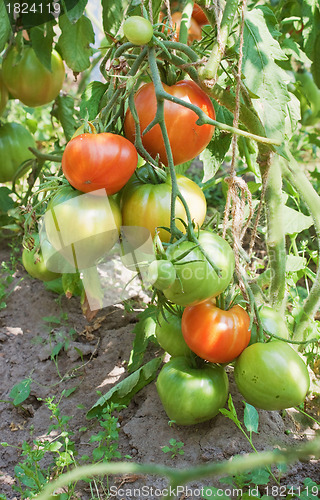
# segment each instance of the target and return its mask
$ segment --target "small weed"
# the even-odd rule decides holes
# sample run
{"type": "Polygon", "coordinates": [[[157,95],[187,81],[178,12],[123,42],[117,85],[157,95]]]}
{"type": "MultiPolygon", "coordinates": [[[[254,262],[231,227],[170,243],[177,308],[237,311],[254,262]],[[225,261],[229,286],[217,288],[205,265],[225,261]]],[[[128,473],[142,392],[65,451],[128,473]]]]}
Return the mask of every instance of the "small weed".
{"type": "Polygon", "coordinates": [[[176,439],[172,438],[171,438],[169,442],[169,446],[164,446],[161,448],[164,453],[171,453],[171,458],[175,458],[178,455],[184,455],[184,451],[182,448],[184,447],[184,443],[179,441],[179,443],[176,439]]]}

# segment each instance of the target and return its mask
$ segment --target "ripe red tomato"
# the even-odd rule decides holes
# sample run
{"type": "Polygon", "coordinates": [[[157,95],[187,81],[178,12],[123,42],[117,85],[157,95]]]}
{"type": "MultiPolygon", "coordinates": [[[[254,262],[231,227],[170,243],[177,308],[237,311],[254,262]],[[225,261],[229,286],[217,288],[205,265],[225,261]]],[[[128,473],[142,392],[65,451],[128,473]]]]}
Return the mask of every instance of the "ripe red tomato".
{"type": "Polygon", "coordinates": [[[200,26],[201,28],[201,26],[209,23],[208,19],[206,15],[199,5],[195,3],[193,9],[192,16],[200,26]]]}
{"type": "MultiPolygon", "coordinates": [[[[190,21],[190,26],[188,30],[188,44],[190,44],[195,40],[200,40],[202,36],[201,28],[197,21],[192,17],[190,21]]],[[[181,22],[182,16],[182,12],[177,11],[173,13],[171,17],[172,21],[172,26],[173,30],[170,27],[168,29],[168,34],[174,31],[175,32],[173,38],[174,41],[179,41],[180,29],[181,22]]],[[[160,15],[160,22],[164,16],[162,12],[160,15]]],[[[165,28],[163,25],[162,31],[165,32],[165,28]]]]}
{"type": "Polygon", "coordinates": [[[137,165],[138,159],[138,155],[134,146],[124,137],[116,134],[108,133],[93,134],[89,133],[84,133],[73,138],[67,145],[63,154],[62,161],[62,169],[65,176],[71,185],[76,189],[82,192],[89,192],[101,189],[105,189],[108,195],[118,192],[126,183],[133,173],[137,165]]]}
{"type": "Polygon", "coordinates": [[[18,99],[24,104],[31,107],[37,107],[48,103],[57,97],[62,87],[65,76],[65,70],[63,61],[59,54],[53,49],[51,59],[51,67],[52,71],[49,71],[40,61],[31,47],[24,48],[21,59],[18,58],[18,49],[14,46],[9,51],[2,64],[3,78],[4,82],[12,96],[18,99]]]}
{"type": "Polygon", "coordinates": [[[248,346],[250,339],[250,318],[246,311],[238,305],[233,306],[229,311],[217,308],[211,299],[192,306],[186,307],[183,313],[182,320],[182,332],[185,340],[190,349],[200,357],[208,361],[216,363],[227,363],[233,361],[248,346]]]}
{"type": "MultiPolygon", "coordinates": [[[[121,203],[121,208],[123,223],[124,226],[141,226],[147,228],[154,238],[157,227],[160,239],[166,243],[170,240],[170,233],[161,227],[170,227],[170,208],[172,187],[169,176],[166,182],[158,184],[152,184],[151,181],[144,183],[134,175],[125,187],[122,194],[121,203]]],[[[185,176],[177,175],[177,180],[178,186],[188,205],[191,216],[195,223],[200,227],[204,221],[207,207],[205,197],[199,186],[194,182],[185,176]]],[[[177,198],[176,203],[176,225],[181,231],[185,232],[185,227],[179,218],[187,223],[186,213],[181,201],[177,198]]],[[[139,177],[143,179],[146,171],[145,167],[139,168],[139,177]]]]}
{"type": "MultiPolygon", "coordinates": [[[[198,116],[194,111],[165,99],[164,106],[164,115],[175,166],[193,159],[204,150],[212,138],[214,131],[214,126],[206,124],[201,126],[197,125],[198,116]]],[[[163,85],[165,91],[171,95],[197,106],[211,118],[215,120],[215,113],[213,105],[210,99],[194,81],[183,80],[171,86],[163,85]]],[[[142,86],[136,94],[134,99],[142,133],[155,117],[157,108],[157,102],[153,83],[151,82],[142,86]]],[[[168,166],[167,156],[159,123],[141,137],[143,146],[153,158],[160,157],[161,162],[168,166]]],[[[130,108],[125,115],[124,128],[126,137],[133,143],[135,142],[135,123],[130,108]]]]}

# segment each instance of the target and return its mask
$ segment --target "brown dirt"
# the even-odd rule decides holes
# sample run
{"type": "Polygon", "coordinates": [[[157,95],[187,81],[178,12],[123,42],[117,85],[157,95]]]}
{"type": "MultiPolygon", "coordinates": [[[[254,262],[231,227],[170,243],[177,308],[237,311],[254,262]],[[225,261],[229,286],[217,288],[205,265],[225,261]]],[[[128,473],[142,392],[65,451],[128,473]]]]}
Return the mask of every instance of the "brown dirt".
{"type": "MultiPolygon", "coordinates": [[[[12,282],[6,308],[0,311],[0,355],[1,399],[8,400],[10,391],[15,384],[28,377],[32,376],[31,394],[23,404],[24,411],[8,403],[0,403],[0,441],[17,446],[26,440],[30,443],[37,438],[47,438],[47,432],[51,423],[49,410],[43,402],[37,399],[55,395],[58,401],[63,389],[77,388],[69,397],[63,397],[60,402],[61,414],[71,416],[69,424],[79,455],[86,454],[92,445],[88,444],[91,435],[99,430],[96,420],[86,421],[86,412],[98,400],[97,389],[104,393],[118,381],[126,376],[126,367],[134,339],[133,328],[136,321],[136,312],[127,313],[122,304],[102,309],[97,316],[96,329],[92,329],[83,316],[77,298],[57,300],[57,295],[46,290],[41,282],[30,278],[19,265],[12,282]],[[53,346],[50,342],[54,336],[42,318],[52,316],[59,317],[61,313],[68,313],[67,328],[75,328],[76,334],[68,349],[58,355],[58,368],[50,358],[53,346]],[[78,432],[82,426],[89,427],[86,432],[78,432]],[[79,356],[79,349],[83,354],[83,360],[79,356]]],[[[120,443],[119,447],[122,457],[129,454],[133,461],[141,463],[156,463],[176,467],[185,467],[228,459],[237,454],[244,454],[251,451],[249,443],[232,422],[221,414],[206,423],[189,427],[171,426],[159,400],[154,382],[137,393],[126,409],[121,412],[119,422],[120,443]],[[171,437],[184,443],[184,454],[173,458],[163,452],[162,447],[169,444],[171,437]]],[[[259,411],[259,433],[253,437],[257,451],[312,438],[320,430],[317,425],[309,426],[311,421],[299,419],[294,412],[275,412],[259,411]]],[[[0,492],[10,500],[21,497],[11,489],[14,482],[14,468],[21,458],[15,447],[0,448],[0,492]]],[[[138,495],[136,488],[146,485],[162,489],[167,484],[164,479],[153,476],[127,478],[117,483],[118,478],[111,479],[123,489],[115,498],[146,498],[150,500],[159,498],[159,492],[138,495]]],[[[317,460],[303,463],[299,462],[289,468],[281,483],[285,485],[301,485],[307,476],[320,484],[320,468],[317,460]]],[[[243,418],[243,401],[236,389],[230,368],[229,375],[231,392],[240,420],[243,418]]],[[[188,485],[194,491],[180,493],[179,498],[200,498],[195,488],[205,485],[219,485],[216,481],[208,479],[202,482],[188,485]]],[[[79,483],[77,489],[80,500],[92,499],[87,483],[79,483]]],[[[146,355],[147,360],[159,352],[155,344],[151,344],[146,355]]],[[[0,251],[0,262],[10,257],[8,248],[3,247],[0,251]]],[[[136,309],[142,306],[137,301],[136,309]]],[[[101,499],[108,498],[102,494],[101,499]]]]}

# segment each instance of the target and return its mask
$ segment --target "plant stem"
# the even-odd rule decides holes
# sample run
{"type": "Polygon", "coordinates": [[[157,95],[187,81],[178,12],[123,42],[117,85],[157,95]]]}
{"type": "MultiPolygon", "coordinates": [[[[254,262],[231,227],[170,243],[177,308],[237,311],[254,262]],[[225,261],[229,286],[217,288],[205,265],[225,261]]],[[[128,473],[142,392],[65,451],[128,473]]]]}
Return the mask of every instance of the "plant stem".
{"type": "Polygon", "coordinates": [[[209,58],[206,64],[200,71],[200,78],[203,80],[216,80],[219,67],[225,51],[226,44],[232,28],[239,3],[239,0],[227,0],[225,6],[217,41],[215,43],[213,47],[209,58]]]}
{"type": "Polygon", "coordinates": [[[285,297],[285,288],[286,259],[285,236],[283,217],[282,182],[281,168],[278,161],[274,160],[270,166],[265,196],[267,220],[267,239],[266,239],[271,275],[269,294],[271,305],[282,313],[284,313],[286,304],[285,297]]]}
{"type": "Polygon", "coordinates": [[[182,13],[180,28],[179,37],[179,42],[184,44],[187,45],[188,37],[188,31],[190,27],[193,8],[193,0],[187,0],[184,6],[182,13]]]}
{"type": "Polygon", "coordinates": [[[128,474],[136,474],[164,476],[168,478],[171,484],[182,485],[187,482],[210,476],[225,475],[235,475],[273,464],[290,463],[300,459],[304,459],[314,456],[318,457],[320,454],[320,440],[316,438],[313,440],[294,447],[281,450],[277,449],[256,453],[252,453],[245,456],[235,456],[232,461],[227,460],[220,462],[215,462],[203,465],[196,466],[186,469],[172,468],[156,464],[142,464],[125,462],[102,463],[85,466],[76,467],[71,471],[61,475],[58,479],[46,485],[42,492],[37,496],[37,500],[47,500],[57,490],[68,484],[93,476],[115,474],[119,475],[128,474]]]}
{"type": "Polygon", "coordinates": [[[306,204],[313,219],[318,242],[318,263],[316,277],[309,294],[304,303],[301,318],[298,324],[295,326],[293,338],[295,340],[306,340],[306,330],[310,319],[314,317],[320,305],[320,264],[319,260],[320,250],[320,198],[302,169],[296,161],[287,147],[286,152],[290,162],[282,162],[282,172],[287,181],[294,187],[306,204]]]}

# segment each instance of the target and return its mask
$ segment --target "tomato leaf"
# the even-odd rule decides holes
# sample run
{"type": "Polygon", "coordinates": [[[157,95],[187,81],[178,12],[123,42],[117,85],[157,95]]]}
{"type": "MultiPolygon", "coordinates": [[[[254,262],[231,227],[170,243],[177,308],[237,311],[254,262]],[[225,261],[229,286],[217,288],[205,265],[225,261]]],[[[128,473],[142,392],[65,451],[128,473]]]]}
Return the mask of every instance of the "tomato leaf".
{"type": "Polygon", "coordinates": [[[70,22],[74,23],[75,22],[81,17],[88,2],[88,0],[77,0],[74,7],[70,9],[69,10],[65,4],[64,0],[61,0],[62,5],[64,6],[64,10],[70,22]]]}
{"type": "Polygon", "coordinates": [[[6,10],[4,1],[0,0],[0,17],[1,21],[0,26],[0,51],[1,53],[5,46],[8,39],[10,38],[12,31],[9,19],[7,10],[6,10]]]}
{"type": "MultiPolygon", "coordinates": [[[[319,33],[320,20],[319,9],[319,4],[318,0],[303,0],[302,5],[302,17],[303,27],[302,34],[303,40],[304,50],[308,57],[312,60],[314,60],[314,48],[318,33],[319,33]]],[[[318,57],[318,54],[315,55],[318,57]]]]}
{"type": "MultiPolygon", "coordinates": [[[[208,182],[209,180],[213,178],[217,171],[220,167],[223,160],[230,147],[232,135],[216,127],[213,137],[206,149],[200,154],[200,159],[203,163],[204,174],[203,175],[202,183],[208,182]]],[[[224,107],[215,102],[213,102],[216,114],[216,121],[230,125],[233,125],[233,114],[224,107]]]]}
{"type": "Polygon", "coordinates": [[[99,398],[99,399],[88,412],[86,416],[89,419],[101,415],[103,409],[108,406],[111,402],[125,405],[127,406],[135,394],[152,381],[156,376],[159,367],[162,361],[161,357],[151,360],[136,371],[110,389],[105,395],[99,398]]]}
{"type": "Polygon", "coordinates": [[[251,480],[253,484],[260,485],[268,484],[270,477],[270,473],[265,469],[258,469],[251,472],[251,480]]]}
{"type": "Polygon", "coordinates": [[[59,95],[56,99],[56,105],[53,110],[52,114],[59,120],[62,126],[67,141],[69,141],[77,128],[77,122],[74,115],[75,114],[74,105],[74,100],[71,96],[59,95]]]}
{"type": "Polygon", "coordinates": [[[307,266],[307,259],[301,256],[296,256],[289,254],[291,255],[287,255],[286,260],[286,272],[296,272],[306,268],[307,266]]]}
{"type": "Polygon", "coordinates": [[[69,68],[76,72],[81,72],[90,67],[90,58],[92,55],[93,51],[89,44],[94,43],[95,37],[91,21],[87,17],[83,16],[74,24],[70,22],[66,15],[62,15],[59,20],[59,25],[62,33],[60,35],[58,44],[61,50],[62,56],[69,68]]]}
{"type": "Polygon", "coordinates": [[[251,432],[258,433],[259,417],[258,413],[255,407],[245,402],[244,417],[244,423],[247,430],[247,431],[251,432]]]}
{"type": "Polygon", "coordinates": [[[127,0],[115,0],[111,3],[110,0],[102,0],[102,7],[103,25],[104,31],[108,34],[116,35],[124,18],[124,14],[130,2],[127,0]]]}
{"type": "Polygon", "coordinates": [[[102,97],[107,89],[107,85],[101,82],[97,81],[93,81],[86,87],[85,91],[81,94],[80,113],[80,118],[86,118],[89,120],[93,120],[97,115],[100,110],[99,105],[102,97]]]}
{"type": "Polygon", "coordinates": [[[32,43],[32,47],[34,50],[39,61],[51,72],[51,57],[52,47],[54,35],[53,26],[53,22],[48,22],[43,25],[34,27],[29,30],[30,35],[30,39],[32,43]]]}
{"type": "Polygon", "coordinates": [[[311,216],[307,216],[302,213],[295,210],[289,207],[285,206],[283,208],[283,222],[285,229],[285,234],[297,234],[309,228],[313,224],[313,220],[311,216]]]}
{"type": "Polygon", "coordinates": [[[285,120],[288,113],[287,107],[290,97],[287,89],[287,85],[289,78],[285,71],[277,65],[276,61],[288,59],[286,55],[282,50],[276,38],[279,34],[275,27],[277,22],[273,13],[269,8],[264,6],[247,11],[245,18],[243,55],[243,73],[245,77],[245,83],[249,90],[260,98],[258,99],[253,99],[253,104],[265,128],[268,137],[279,139],[283,139],[285,132],[285,120]]]}
{"type": "Polygon", "coordinates": [[[133,348],[131,352],[129,361],[128,365],[128,369],[129,373],[131,373],[138,369],[141,365],[143,361],[144,354],[150,340],[156,340],[155,336],[156,320],[158,311],[156,306],[151,305],[146,309],[140,313],[139,313],[137,317],[139,321],[135,326],[133,330],[135,337],[133,344],[133,348]]]}

